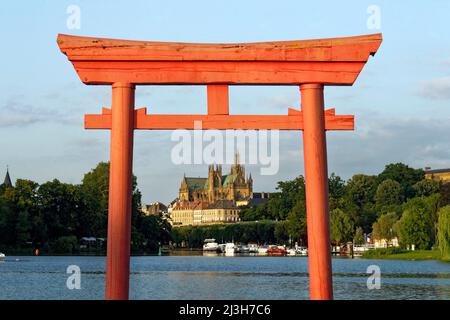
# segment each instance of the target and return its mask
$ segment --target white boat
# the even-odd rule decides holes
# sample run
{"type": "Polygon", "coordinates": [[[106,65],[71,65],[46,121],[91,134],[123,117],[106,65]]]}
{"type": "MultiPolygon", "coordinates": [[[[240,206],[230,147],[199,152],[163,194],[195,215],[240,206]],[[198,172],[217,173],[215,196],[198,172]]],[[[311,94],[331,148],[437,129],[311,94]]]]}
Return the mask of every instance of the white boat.
{"type": "Polygon", "coordinates": [[[296,253],[300,255],[308,255],[308,251],[307,247],[296,247],[296,253]]]}
{"type": "Polygon", "coordinates": [[[219,248],[219,244],[214,240],[216,239],[205,239],[203,247],[203,251],[212,251],[217,252],[219,248]]]}
{"type": "Polygon", "coordinates": [[[363,253],[367,251],[374,249],[372,248],[367,245],[354,245],[353,248],[354,253],[363,253]]]}
{"type": "Polygon", "coordinates": [[[234,255],[236,251],[236,248],[234,243],[226,243],[225,248],[225,255],[234,255]]]}
{"type": "Polygon", "coordinates": [[[258,253],[258,245],[254,243],[249,243],[248,247],[249,249],[249,253],[258,253]]]}
{"type": "Polygon", "coordinates": [[[267,246],[262,246],[258,247],[258,254],[261,255],[267,255],[267,252],[269,247],[267,246]]]}
{"type": "Polygon", "coordinates": [[[0,261],[5,259],[5,254],[4,254],[0,252],[0,261]]]}
{"type": "Polygon", "coordinates": [[[291,256],[295,256],[297,254],[297,250],[294,248],[290,248],[286,250],[287,254],[287,255],[291,256]]]}

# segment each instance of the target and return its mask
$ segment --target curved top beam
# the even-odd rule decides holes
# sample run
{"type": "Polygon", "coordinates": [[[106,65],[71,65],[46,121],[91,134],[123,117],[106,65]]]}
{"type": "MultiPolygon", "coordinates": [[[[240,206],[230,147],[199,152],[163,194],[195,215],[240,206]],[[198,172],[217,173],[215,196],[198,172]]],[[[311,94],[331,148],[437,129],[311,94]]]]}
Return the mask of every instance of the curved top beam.
{"type": "Polygon", "coordinates": [[[120,40],[75,36],[59,34],[57,40],[60,49],[73,64],[82,81],[87,84],[109,84],[120,81],[141,84],[289,84],[313,83],[334,84],[352,84],[370,56],[376,53],[382,41],[382,34],[377,34],[349,37],[309,40],[224,44],[211,44],[120,40]]]}
{"type": "Polygon", "coordinates": [[[78,60],[141,61],[298,61],[367,61],[369,56],[375,54],[382,41],[382,34],[376,34],[348,37],[322,39],[267,42],[218,44],[210,43],[153,42],[149,41],[139,41],[84,37],[61,34],[56,39],[61,50],[71,61],[78,60]]]}

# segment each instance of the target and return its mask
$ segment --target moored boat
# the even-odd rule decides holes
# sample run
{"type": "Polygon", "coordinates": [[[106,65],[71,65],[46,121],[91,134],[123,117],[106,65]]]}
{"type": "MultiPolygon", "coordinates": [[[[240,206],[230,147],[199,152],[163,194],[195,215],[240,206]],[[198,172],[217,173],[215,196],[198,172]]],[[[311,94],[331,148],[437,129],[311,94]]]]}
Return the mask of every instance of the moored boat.
{"type": "Polygon", "coordinates": [[[6,256],[4,256],[6,255],[0,252],[0,261],[5,259],[6,256]]]}
{"type": "Polygon", "coordinates": [[[225,248],[225,255],[234,255],[236,251],[236,248],[234,243],[226,243],[225,248]]]}
{"type": "Polygon", "coordinates": [[[216,239],[205,239],[203,247],[203,251],[216,252],[217,252],[219,248],[219,244],[214,240],[216,239]]]}
{"type": "Polygon", "coordinates": [[[271,247],[270,245],[267,251],[267,254],[270,256],[282,256],[286,255],[286,251],[284,247],[283,246],[279,246],[273,245],[271,247]]]}
{"type": "Polygon", "coordinates": [[[308,255],[308,251],[307,247],[296,247],[296,253],[300,255],[308,255]]]}
{"type": "Polygon", "coordinates": [[[257,250],[259,256],[260,255],[267,255],[268,251],[268,248],[270,247],[266,246],[259,246],[257,250]]]}
{"type": "Polygon", "coordinates": [[[248,244],[249,252],[249,253],[253,253],[254,254],[258,253],[258,245],[255,243],[250,243],[248,244]]]}

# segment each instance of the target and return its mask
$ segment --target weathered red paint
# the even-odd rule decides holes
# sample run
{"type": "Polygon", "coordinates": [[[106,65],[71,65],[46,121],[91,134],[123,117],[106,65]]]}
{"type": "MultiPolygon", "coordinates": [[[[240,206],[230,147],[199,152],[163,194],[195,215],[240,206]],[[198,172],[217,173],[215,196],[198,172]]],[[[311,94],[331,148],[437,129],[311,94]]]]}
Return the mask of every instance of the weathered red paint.
{"type": "Polygon", "coordinates": [[[131,225],[132,168],[133,146],[134,108],[134,94],[135,88],[133,84],[125,83],[114,83],[112,87],[112,116],[110,156],[109,204],[108,221],[107,256],[106,283],[106,299],[111,300],[119,300],[128,299],[129,291],[130,247],[131,225]]]}
{"type": "Polygon", "coordinates": [[[332,275],[330,246],[329,223],[328,190],[327,157],[325,127],[323,85],[319,84],[305,84],[300,86],[301,96],[301,104],[304,122],[303,135],[306,198],[307,216],[308,253],[309,259],[310,289],[310,298],[316,300],[332,299],[333,295],[332,290],[332,275]]]}
{"type": "Polygon", "coordinates": [[[354,130],[354,116],[337,116],[334,109],[324,111],[323,85],[351,85],[356,79],[369,57],[377,52],[382,40],[381,33],[354,37],[291,41],[229,44],[201,44],[120,40],[59,35],[57,41],[60,49],[72,63],[82,82],[86,84],[113,85],[112,110],[103,107],[101,115],[85,115],[85,129],[111,129],[111,157],[106,294],[106,299],[128,299],[130,245],[132,153],[133,145],[133,129],[155,130],[178,129],[194,129],[194,121],[201,120],[203,129],[262,129],[303,130],[307,208],[310,284],[311,299],[333,299],[330,248],[326,143],[325,130],[354,130]],[[146,108],[134,110],[134,88],[136,84],[144,85],[159,84],[179,84],[207,85],[208,101],[208,111],[206,115],[147,115],[146,108]],[[288,109],[288,115],[229,115],[228,86],[233,84],[262,85],[299,85],[301,90],[302,110],[288,109]]]}

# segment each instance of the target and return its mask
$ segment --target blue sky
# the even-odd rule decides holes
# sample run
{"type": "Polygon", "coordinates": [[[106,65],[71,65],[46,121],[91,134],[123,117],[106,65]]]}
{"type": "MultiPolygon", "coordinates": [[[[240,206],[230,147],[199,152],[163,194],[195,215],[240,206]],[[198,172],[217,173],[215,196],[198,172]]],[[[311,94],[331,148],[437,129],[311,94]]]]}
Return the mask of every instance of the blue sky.
{"type": "MultiPolygon", "coordinates": [[[[332,132],[328,135],[329,170],[347,178],[356,173],[374,174],[382,170],[386,163],[403,162],[415,167],[450,167],[450,69],[450,1],[346,1],[342,4],[332,1],[48,1],[16,1],[3,3],[0,10],[0,38],[3,42],[0,57],[0,173],[9,165],[13,179],[28,178],[41,183],[53,178],[79,184],[83,175],[98,163],[109,159],[109,132],[83,130],[83,114],[98,113],[102,106],[110,106],[110,88],[83,85],[65,56],[60,53],[56,43],[57,33],[154,41],[213,42],[243,42],[306,39],[345,36],[382,32],[384,40],[376,56],[370,59],[353,87],[327,87],[325,91],[326,104],[337,109],[338,114],[356,114],[356,132],[332,132]],[[81,11],[81,28],[77,31],[66,27],[68,5],[78,5],[81,11]],[[367,9],[371,4],[380,7],[381,28],[377,30],[367,28],[367,9]]],[[[206,174],[206,165],[176,166],[170,162],[170,132],[142,132],[136,132],[134,169],[145,202],[157,200],[167,202],[175,198],[182,173],[194,176],[206,174]]],[[[230,93],[230,107],[232,113],[285,114],[287,108],[299,105],[298,87],[232,87],[230,93]]],[[[205,87],[137,87],[136,106],[148,106],[150,113],[204,113],[206,106],[205,87]]],[[[303,173],[300,132],[281,133],[281,154],[279,175],[260,177],[257,165],[248,167],[254,176],[255,190],[272,191],[279,180],[289,179],[303,173]]]]}

